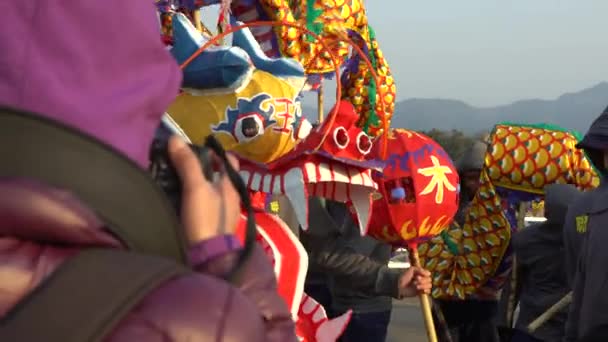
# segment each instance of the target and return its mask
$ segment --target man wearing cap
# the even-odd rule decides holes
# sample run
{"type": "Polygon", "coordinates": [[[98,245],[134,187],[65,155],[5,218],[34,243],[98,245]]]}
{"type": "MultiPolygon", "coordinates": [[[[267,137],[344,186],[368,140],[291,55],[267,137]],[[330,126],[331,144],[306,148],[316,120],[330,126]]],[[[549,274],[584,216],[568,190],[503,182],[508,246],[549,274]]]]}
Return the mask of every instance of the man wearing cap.
{"type": "MultiPolygon", "coordinates": [[[[497,294],[491,291],[482,290],[462,300],[436,300],[448,326],[450,338],[440,338],[440,341],[477,342],[499,342],[498,330],[496,326],[496,319],[498,312],[498,301],[497,294]]],[[[473,143],[456,163],[461,181],[460,206],[455,216],[454,221],[462,226],[464,222],[469,207],[479,189],[481,172],[484,166],[484,160],[488,145],[483,138],[473,143]]],[[[436,328],[438,336],[445,335],[442,326],[437,325],[436,328]]]]}
{"type": "Polygon", "coordinates": [[[567,266],[567,271],[571,273],[575,269],[572,283],[573,287],[573,298],[566,326],[566,334],[564,341],[573,342],[595,330],[599,327],[608,323],[608,226],[608,188],[604,179],[608,169],[608,107],[602,114],[594,121],[583,139],[577,146],[585,151],[596,167],[601,177],[600,186],[596,189],[587,193],[569,208],[564,229],[564,235],[567,257],[578,261],[576,265],[567,266]]]}

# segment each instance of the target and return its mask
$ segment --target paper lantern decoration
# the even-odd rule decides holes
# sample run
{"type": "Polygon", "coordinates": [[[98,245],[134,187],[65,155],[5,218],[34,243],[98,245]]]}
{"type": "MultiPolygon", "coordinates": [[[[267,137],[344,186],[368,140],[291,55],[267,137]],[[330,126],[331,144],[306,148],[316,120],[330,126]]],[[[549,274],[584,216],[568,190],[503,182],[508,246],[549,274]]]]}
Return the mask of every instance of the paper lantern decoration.
{"type": "MultiPolygon", "coordinates": [[[[373,200],[373,209],[368,234],[380,240],[388,242],[396,246],[413,246],[438,234],[450,224],[458,208],[459,192],[459,179],[456,169],[447,153],[432,139],[420,133],[402,129],[392,129],[388,136],[388,156],[384,159],[386,164],[383,172],[374,172],[373,177],[379,189],[373,200]]],[[[382,144],[376,143],[372,151],[374,156],[381,159],[382,144]]]]}

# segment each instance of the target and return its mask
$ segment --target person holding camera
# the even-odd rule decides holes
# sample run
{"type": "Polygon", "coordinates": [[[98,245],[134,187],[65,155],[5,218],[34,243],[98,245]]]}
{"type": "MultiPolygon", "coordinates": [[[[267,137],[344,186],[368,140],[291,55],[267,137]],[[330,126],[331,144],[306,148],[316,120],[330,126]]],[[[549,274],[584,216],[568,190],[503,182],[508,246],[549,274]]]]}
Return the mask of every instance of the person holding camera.
{"type": "Polygon", "coordinates": [[[180,138],[172,137],[168,144],[168,156],[179,177],[182,190],[180,222],[147,173],[149,149],[163,113],[178,92],[182,73],[160,40],[154,3],[142,0],[92,2],[23,0],[3,7],[5,17],[0,34],[0,159],[0,340],[141,341],[297,341],[290,312],[278,294],[273,270],[262,250],[253,244],[244,261],[240,258],[243,247],[233,234],[241,213],[241,199],[229,174],[239,168],[235,159],[215,152],[211,157],[222,165],[218,181],[205,180],[200,160],[180,138]],[[237,265],[237,276],[225,279],[237,265]]]}

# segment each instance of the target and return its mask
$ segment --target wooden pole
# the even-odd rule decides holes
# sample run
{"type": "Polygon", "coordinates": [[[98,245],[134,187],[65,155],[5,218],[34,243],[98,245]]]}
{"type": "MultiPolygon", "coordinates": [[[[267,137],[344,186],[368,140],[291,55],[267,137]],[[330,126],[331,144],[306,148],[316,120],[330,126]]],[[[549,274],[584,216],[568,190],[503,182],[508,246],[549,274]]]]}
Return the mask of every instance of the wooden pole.
{"type": "Polygon", "coordinates": [[[202,21],[200,9],[196,9],[192,14],[194,24],[197,30],[202,33],[203,31],[202,25],[202,21]]]}
{"type": "Polygon", "coordinates": [[[518,225],[517,229],[518,231],[524,228],[525,228],[525,219],[528,206],[528,202],[520,202],[519,205],[517,215],[517,225],[518,225]]]}
{"type": "MultiPolygon", "coordinates": [[[[513,255],[512,267],[510,274],[510,281],[507,286],[509,286],[509,290],[507,302],[506,322],[509,328],[513,328],[515,313],[518,303],[517,298],[518,276],[517,271],[518,265],[517,256],[513,255]]],[[[518,206],[517,215],[516,213],[517,224],[516,231],[520,231],[525,228],[525,219],[527,208],[527,202],[520,202],[518,206]]]]}
{"type": "Polygon", "coordinates": [[[321,124],[323,120],[324,116],[324,107],[323,80],[321,79],[317,94],[318,94],[317,99],[318,97],[318,120],[319,124],[321,124]]]}
{"type": "MultiPolygon", "coordinates": [[[[437,342],[437,338],[433,318],[431,308],[431,300],[429,295],[422,292],[419,296],[421,305],[421,309],[423,314],[423,318],[425,322],[427,336],[428,342],[437,342]]],[[[412,257],[412,265],[420,267],[420,261],[417,246],[410,246],[410,253],[412,257]]]]}
{"type": "Polygon", "coordinates": [[[542,314],[529,324],[527,328],[529,332],[533,333],[535,331],[544,324],[551,318],[556,314],[567,307],[572,301],[573,293],[574,292],[570,291],[556,303],[548,309],[542,314]]]}
{"type": "Polygon", "coordinates": [[[517,283],[520,279],[517,279],[517,256],[513,255],[511,274],[509,285],[509,290],[508,297],[506,318],[506,322],[509,328],[513,328],[514,318],[515,311],[518,303],[516,302],[517,283]]]}

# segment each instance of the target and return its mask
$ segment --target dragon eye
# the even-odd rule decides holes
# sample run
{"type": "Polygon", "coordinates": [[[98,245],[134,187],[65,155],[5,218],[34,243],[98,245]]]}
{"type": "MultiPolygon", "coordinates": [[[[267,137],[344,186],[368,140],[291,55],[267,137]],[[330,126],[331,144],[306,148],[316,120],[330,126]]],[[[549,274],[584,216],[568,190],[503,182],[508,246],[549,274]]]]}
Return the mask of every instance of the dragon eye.
{"type": "Polygon", "coordinates": [[[243,135],[248,138],[251,138],[257,135],[259,130],[259,126],[257,122],[256,122],[254,118],[245,118],[242,123],[241,130],[243,135]]]}
{"type": "Polygon", "coordinates": [[[248,114],[237,119],[236,124],[234,130],[234,135],[239,143],[250,141],[260,135],[263,135],[264,131],[262,119],[259,115],[255,114],[248,114]]]}
{"type": "Polygon", "coordinates": [[[368,135],[364,132],[360,132],[357,136],[357,147],[360,152],[364,155],[367,155],[371,150],[372,146],[372,142],[368,135]]]}
{"type": "Polygon", "coordinates": [[[349,143],[350,139],[347,132],[345,128],[341,126],[338,127],[333,130],[333,137],[336,144],[340,149],[344,149],[349,143]]]}

